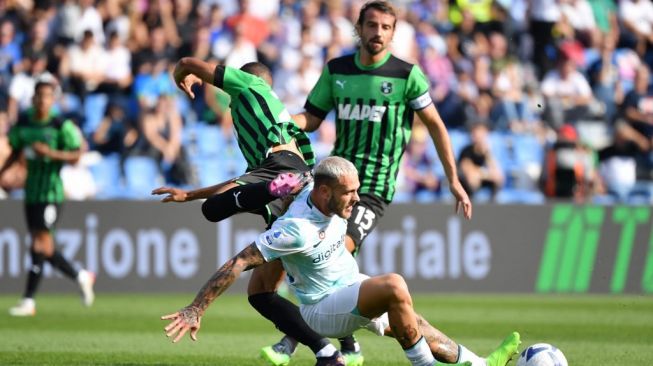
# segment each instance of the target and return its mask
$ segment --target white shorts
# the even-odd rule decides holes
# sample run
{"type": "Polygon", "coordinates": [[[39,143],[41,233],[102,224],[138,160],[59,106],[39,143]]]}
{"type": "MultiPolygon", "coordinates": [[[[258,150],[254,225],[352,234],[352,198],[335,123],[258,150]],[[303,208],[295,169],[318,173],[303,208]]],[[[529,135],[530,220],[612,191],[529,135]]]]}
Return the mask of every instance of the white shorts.
{"type": "Polygon", "coordinates": [[[371,319],[352,313],[353,311],[357,311],[357,305],[360,286],[363,280],[370,277],[361,274],[359,280],[350,286],[340,289],[324,298],[319,303],[306,305],[302,304],[300,308],[301,315],[310,327],[318,333],[326,337],[337,338],[350,335],[355,331],[359,329],[364,328],[380,336],[384,335],[384,331],[389,325],[389,320],[386,312],[379,317],[371,319]]]}

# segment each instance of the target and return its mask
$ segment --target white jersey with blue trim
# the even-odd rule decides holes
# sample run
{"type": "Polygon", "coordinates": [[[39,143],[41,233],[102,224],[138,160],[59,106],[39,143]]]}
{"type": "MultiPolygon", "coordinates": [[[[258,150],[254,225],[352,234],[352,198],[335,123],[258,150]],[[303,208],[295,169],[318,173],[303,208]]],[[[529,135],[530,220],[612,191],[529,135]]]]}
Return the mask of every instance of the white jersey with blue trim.
{"type": "Polygon", "coordinates": [[[267,262],[280,258],[287,273],[290,285],[294,290],[297,297],[302,304],[311,304],[316,303],[326,296],[340,288],[345,287],[355,282],[359,273],[358,264],[346,248],[345,243],[347,220],[335,215],[326,217],[310,200],[310,193],[314,185],[310,184],[300,193],[292,203],[285,214],[277,219],[269,230],[260,235],[255,243],[267,262]]]}

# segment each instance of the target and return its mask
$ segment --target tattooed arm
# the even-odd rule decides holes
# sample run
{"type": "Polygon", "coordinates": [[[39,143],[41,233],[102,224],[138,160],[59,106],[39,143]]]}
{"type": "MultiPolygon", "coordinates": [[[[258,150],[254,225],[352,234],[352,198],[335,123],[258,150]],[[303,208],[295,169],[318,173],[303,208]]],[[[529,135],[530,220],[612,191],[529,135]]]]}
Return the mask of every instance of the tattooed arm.
{"type": "Polygon", "coordinates": [[[172,342],[177,343],[189,329],[192,340],[197,340],[197,333],[200,327],[201,318],[209,305],[227,289],[231,286],[241,273],[265,263],[265,259],[254,243],[252,243],[218,269],[214,274],[204,285],[200,290],[192,303],[175,313],[163,316],[161,320],[171,320],[170,324],[164,328],[167,336],[172,337],[177,333],[172,342]]]}

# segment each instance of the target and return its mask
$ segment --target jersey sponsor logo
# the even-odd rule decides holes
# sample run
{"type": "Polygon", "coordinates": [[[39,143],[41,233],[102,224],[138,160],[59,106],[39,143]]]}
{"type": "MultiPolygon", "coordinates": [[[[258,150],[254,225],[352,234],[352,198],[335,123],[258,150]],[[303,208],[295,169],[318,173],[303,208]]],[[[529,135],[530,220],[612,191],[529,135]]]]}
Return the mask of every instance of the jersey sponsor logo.
{"type": "Polygon", "coordinates": [[[320,240],[315,244],[311,247],[313,248],[317,248],[322,242],[325,239],[326,235],[324,230],[320,230],[322,231],[319,231],[318,236],[320,240]]]}
{"type": "Polygon", "coordinates": [[[352,104],[347,104],[340,103],[338,106],[338,118],[342,120],[367,120],[371,122],[381,122],[382,119],[387,109],[387,106],[376,106],[352,104]]]}
{"type": "Polygon", "coordinates": [[[380,90],[384,95],[388,95],[392,93],[393,89],[393,85],[391,82],[387,81],[383,81],[381,84],[380,90]]]}
{"type": "Polygon", "coordinates": [[[336,80],[335,82],[340,88],[344,90],[345,82],[346,84],[347,80],[336,80]]]}
{"type": "Polygon", "coordinates": [[[239,208],[243,208],[242,207],[239,201],[239,195],[243,193],[242,191],[238,192],[233,192],[233,194],[236,206],[239,208]]]}
{"type": "MultiPolygon", "coordinates": [[[[340,248],[341,248],[345,240],[345,236],[343,234],[340,239],[335,243],[334,243],[329,246],[328,246],[326,250],[319,253],[312,260],[313,264],[317,264],[323,261],[328,260],[331,256],[333,254],[340,248]]],[[[317,243],[319,244],[323,241],[321,241],[317,243]]]]}
{"type": "Polygon", "coordinates": [[[283,233],[282,231],[276,230],[269,234],[265,236],[265,239],[269,245],[275,247],[279,248],[283,248],[291,245],[296,242],[293,237],[283,233]]]}

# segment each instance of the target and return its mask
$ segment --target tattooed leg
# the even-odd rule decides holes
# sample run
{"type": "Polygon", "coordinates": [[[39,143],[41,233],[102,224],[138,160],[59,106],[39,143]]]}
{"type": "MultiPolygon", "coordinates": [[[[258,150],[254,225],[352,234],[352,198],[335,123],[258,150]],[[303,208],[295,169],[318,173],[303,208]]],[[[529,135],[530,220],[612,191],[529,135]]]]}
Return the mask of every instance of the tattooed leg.
{"type": "Polygon", "coordinates": [[[417,329],[410,326],[403,326],[391,325],[391,329],[393,334],[395,338],[400,344],[404,349],[408,348],[415,344],[416,340],[418,340],[421,335],[417,329]]]}
{"type": "Polygon", "coordinates": [[[458,344],[452,340],[442,332],[430,325],[421,315],[416,314],[419,331],[421,332],[429,346],[433,355],[438,361],[448,363],[455,363],[458,359],[458,344]]]}

